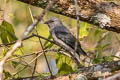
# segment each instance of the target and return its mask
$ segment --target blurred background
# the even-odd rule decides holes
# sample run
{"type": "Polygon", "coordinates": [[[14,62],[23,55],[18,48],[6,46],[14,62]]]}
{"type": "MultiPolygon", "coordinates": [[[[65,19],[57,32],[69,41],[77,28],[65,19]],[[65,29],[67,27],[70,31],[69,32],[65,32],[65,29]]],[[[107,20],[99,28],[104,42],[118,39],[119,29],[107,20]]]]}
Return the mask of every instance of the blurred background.
{"type": "MultiPolygon", "coordinates": [[[[81,43],[83,49],[92,57],[93,57],[92,60],[91,65],[103,62],[104,61],[110,61],[120,59],[115,57],[120,55],[120,35],[114,32],[106,31],[107,30],[102,30],[93,25],[88,24],[88,23],[80,21],[80,29],[79,40],[81,43]]],[[[14,29],[15,35],[18,38],[20,38],[28,26],[33,23],[32,18],[33,16],[37,16],[40,15],[43,9],[26,4],[23,3],[16,0],[0,0],[0,25],[2,25],[2,22],[5,21],[12,25],[13,29],[14,29]],[[31,17],[30,11],[31,9],[32,15],[31,17]]],[[[36,57],[35,52],[41,51],[42,49],[39,43],[39,39],[34,37],[23,41],[23,46],[17,50],[14,54],[6,63],[4,67],[4,74],[6,79],[13,78],[22,77],[26,77],[31,76],[34,69],[34,67],[35,61],[32,62],[32,60],[36,57]],[[27,55],[29,56],[24,56],[27,55]]],[[[52,70],[53,74],[66,74],[66,73],[74,71],[76,68],[76,64],[71,61],[71,59],[60,54],[55,52],[50,51],[48,52],[47,53],[47,57],[52,70]]],[[[45,20],[49,19],[51,17],[55,17],[59,18],[68,29],[76,36],[77,31],[76,29],[77,27],[76,20],[68,17],[57,14],[54,13],[49,11],[45,16],[44,19],[45,20]]],[[[44,57],[43,54],[38,58],[36,69],[35,76],[48,73],[49,71],[44,57]]],[[[49,37],[49,31],[48,26],[39,22],[38,26],[37,24],[37,28],[39,35],[40,35],[47,38],[49,37]]],[[[4,47],[0,47],[0,59],[2,59],[11,46],[10,47],[6,46],[2,46],[4,47]]],[[[43,41],[42,42],[47,49],[57,49],[59,48],[55,45],[52,45],[52,44],[41,39],[43,41]],[[46,46],[45,44],[46,42],[46,46]]],[[[86,62],[81,63],[85,66],[88,66],[88,63],[86,62]]],[[[35,30],[33,30],[30,35],[33,33],[35,33],[35,30]]],[[[3,42],[1,39],[0,43],[2,44],[3,42]]]]}

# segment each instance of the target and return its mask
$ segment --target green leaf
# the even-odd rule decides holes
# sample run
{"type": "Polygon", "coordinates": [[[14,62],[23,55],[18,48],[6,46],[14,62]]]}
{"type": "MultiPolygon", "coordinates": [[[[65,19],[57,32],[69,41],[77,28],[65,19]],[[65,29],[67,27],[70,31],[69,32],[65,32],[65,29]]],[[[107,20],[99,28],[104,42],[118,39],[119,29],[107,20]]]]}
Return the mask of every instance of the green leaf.
{"type": "Polygon", "coordinates": [[[14,33],[14,31],[13,26],[9,23],[5,21],[3,21],[2,23],[2,27],[3,26],[5,30],[7,30],[12,33],[14,33]]]}
{"type": "Polygon", "coordinates": [[[90,25],[89,24],[85,22],[81,22],[80,25],[80,32],[79,30],[80,34],[80,38],[82,38],[88,35],[88,29],[90,25]]]}
{"type": "Polygon", "coordinates": [[[5,56],[9,49],[8,48],[4,48],[3,55],[5,56]]]}
{"type": "Polygon", "coordinates": [[[2,43],[6,44],[7,43],[13,42],[13,41],[17,40],[17,36],[16,38],[15,33],[12,25],[9,23],[5,21],[4,20],[0,26],[0,35],[2,42],[2,43]]]}
{"type": "Polygon", "coordinates": [[[62,55],[58,53],[57,55],[56,53],[56,63],[58,66],[59,62],[58,64],[59,60],[62,64],[62,60],[60,60],[62,56],[62,55]]]}
{"type": "Polygon", "coordinates": [[[113,58],[110,56],[104,56],[105,61],[113,61],[113,58]]]}
{"type": "Polygon", "coordinates": [[[93,60],[92,58],[92,63],[95,64],[97,64],[102,63],[103,59],[101,58],[94,58],[93,60]]]}
{"type": "Polygon", "coordinates": [[[1,36],[2,43],[8,43],[10,41],[8,40],[7,39],[7,32],[3,31],[5,32],[2,32],[0,38],[1,36]]]}
{"type": "Polygon", "coordinates": [[[45,48],[45,49],[49,49],[55,44],[52,43],[50,43],[46,45],[45,48]]]}
{"type": "Polygon", "coordinates": [[[63,63],[58,71],[58,74],[63,75],[61,74],[66,74],[70,72],[73,72],[73,70],[71,66],[66,63],[63,63]]]}
{"type": "Polygon", "coordinates": [[[102,46],[102,49],[104,49],[110,45],[111,44],[106,44],[102,46]]]}
{"type": "Polygon", "coordinates": [[[23,55],[21,51],[23,49],[21,48],[20,48],[16,50],[14,54],[18,56],[22,56],[23,55]],[[21,50],[20,51],[20,49],[21,49],[21,50]]]}
{"type": "Polygon", "coordinates": [[[7,79],[12,76],[10,73],[4,70],[3,69],[4,76],[5,74],[5,79],[7,79]]]}
{"type": "Polygon", "coordinates": [[[107,47],[111,44],[107,43],[109,44],[104,44],[97,47],[97,51],[98,50],[102,51],[107,47]]]}
{"type": "MultiPolygon", "coordinates": [[[[46,45],[50,42],[46,40],[44,44],[45,47],[46,45]]],[[[50,36],[49,34],[48,39],[52,39],[51,34],[50,36]]]]}
{"type": "MultiPolygon", "coordinates": [[[[46,40],[44,44],[45,48],[46,49],[50,49],[54,44],[49,42],[49,41],[46,40]]],[[[49,35],[48,40],[49,38],[49,40],[53,38],[49,35]]]]}
{"type": "Polygon", "coordinates": [[[94,34],[95,38],[96,37],[102,34],[102,31],[98,29],[95,29],[94,34]]]}
{"type": "Polygon", "coordinates": [[[104,58],[101,58],[100,54],[101,56],[101,52],[97,52],[94,54],[94,58],[92,59],[92,63],[95,64],[102,63],[103,59],[104,58]]]}
{"type": "Polygon", "coordinates": [[[96,51],[95,58],[97,58],[101,55],[99,54],[101,53],[97,52],[96,51]]]}
{"type": "Polygon", "coordinates": [[[72,63],[71,62],[70,64],[71,60],[70,58],[58,53],[57,55],[56,53],[56,62],[58,70],[58,74],[66,74],[70,72],[73,72],[72,65],[71,67],[72,63]]]}
{"type": "Polygon", "coordinates": [[[20,63],[15,61],[12,61],[12,64],[15,69],[20,63]]]}

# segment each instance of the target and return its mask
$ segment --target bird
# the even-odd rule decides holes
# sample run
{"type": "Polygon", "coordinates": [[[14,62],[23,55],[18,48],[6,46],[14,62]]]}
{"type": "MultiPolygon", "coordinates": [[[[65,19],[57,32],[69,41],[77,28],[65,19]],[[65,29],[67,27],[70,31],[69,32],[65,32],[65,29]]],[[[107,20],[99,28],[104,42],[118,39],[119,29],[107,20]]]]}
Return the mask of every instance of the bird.
{"type": "Polygon", "coordinates": [[[43,23],[48,25],[50,34],[53,39],[54,42],[61,47],[70,53],[71,57],[75,60],[77,64],[80,64],[80,56],[81,54],[85,56],[87,56],[87,53],[81,48],[81,44],[80,43],[75,37],[69,30],[68,28],[67,30],[67,26],[66,28],[63,23],[56,17],[52,17],[50,18],[46,21],[43,23]],[[75,51],[75,46],[77,40],[77,47],[75,51]]]}

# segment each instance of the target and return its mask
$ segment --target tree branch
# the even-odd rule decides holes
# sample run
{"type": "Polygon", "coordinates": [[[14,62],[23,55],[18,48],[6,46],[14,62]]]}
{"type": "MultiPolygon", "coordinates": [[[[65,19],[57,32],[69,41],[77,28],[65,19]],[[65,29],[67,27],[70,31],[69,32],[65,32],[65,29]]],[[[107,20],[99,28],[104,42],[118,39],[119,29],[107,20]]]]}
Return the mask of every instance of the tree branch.
{"type": "MultiPolygon", "coordinates": [[[[118,5],[113,2],[109,2],[102,0],[78,0],[79,10],[79,17],[81,21],[83,21],[87,22],[91,24],[93,24],[100,27],[100,28],[115,32],[120,33],[120,5],[118,5]]],[[[74,1],[73,3],[73,0],[58,0],[58,1],[55,6],[56,7],[51,8],[50,11],[60,14],[73,18],[77,19],[76,18],[75,7],[74,1]]],[[[34,1],[30,4],[32,5],[43,8],[45,8],[45,7],[48,3],[49,0],[32,0],[34,1]]],[[[29,3],[29,0],[17,0],[25,3],[29,3]]]]}
{"type": "MultiPolygon", "coordinates": [[[[109,62],[105,62],[101,64],[97,64],[89,67],[84,67],[79,70],[79,71],[72,73],[70,73],[66,75],[55,76],[57,77],[51,80],[64,80],[62,79],[67,80],[74,80],[77,76],[82,75],[86,76],[87,79],[87,80],[98,80],[98,78],[100,78],[105,80],[111,80],[112,79],[113,80],[114,78],[113,76],[111,79],[109,78],[104,79],[104,78],[111,75],[112,73],[110,72],[116,72],[114,71],[120,70],[120,66],[119,68],[120,64],[120,61],[113,61],[109,62]],[[108,72],[107,74],[105,73],[108,72]]],[[[17,80],[25,80],[29,79],[40,80],[38,79],[40,78],[36,77],[31,78],[33,77],[26,77],[28,78],[14,79],[17,80]]],[[[42,80],[46,80],[47,78],[47,80],[51,78],[48,76],[46,77],[42,77],[42,80]]],[[[117,73],[116,78],[120,76],[117,76],[120,74],[118,74],[117,73]]],[[[82,80],[86,80],[86,79],[82,79],[82,80]]]]}

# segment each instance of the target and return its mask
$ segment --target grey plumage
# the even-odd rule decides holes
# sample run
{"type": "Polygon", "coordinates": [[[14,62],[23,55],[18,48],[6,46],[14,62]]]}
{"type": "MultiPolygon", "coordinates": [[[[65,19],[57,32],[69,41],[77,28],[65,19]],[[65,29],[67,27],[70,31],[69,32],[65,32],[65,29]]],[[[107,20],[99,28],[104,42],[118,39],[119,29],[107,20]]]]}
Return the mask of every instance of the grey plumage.
{"type": "Polygon", "coordinates": [[[75,48],[76,39],[72,34],[62,23],[58,18],[54,17],[53,17],[49,19],[44,23],[48,25],[50,33],[53,39],[56,43],[57,44],[61,46],[59,47],[62,47],[66,50],[70,52],[70,55],[76,59],[78,64],[78,61],[80,64],[80,54],[87,56],[86,52],[82,49],[80,44],[81,43],[77,42],[78,43],[76,51],[74,50],[75,48]]]}

